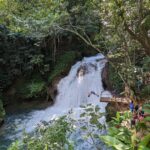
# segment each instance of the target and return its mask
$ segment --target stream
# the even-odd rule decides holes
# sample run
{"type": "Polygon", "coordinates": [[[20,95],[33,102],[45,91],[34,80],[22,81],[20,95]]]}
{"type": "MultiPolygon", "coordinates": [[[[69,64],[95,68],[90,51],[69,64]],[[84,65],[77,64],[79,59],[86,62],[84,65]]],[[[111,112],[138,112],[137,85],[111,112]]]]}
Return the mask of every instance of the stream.
{"type": "MultiPolygon", "coordinates": [[[[60,81],[57,88],[58,90],[58,94],[56,97],[55,104],[52,106],[38,110],[38,109],[34,110],[30,110],[22,112],[18,112],[7,114],[5,121],[5,123],[0,130],[0,150],[4,150],[7,149],[11,142],[17,139],[17,138],[21,138],[23,133],[22,131],[25,131],[29,133],[33,131],[41,121],[50,121],[50,120],[66,113],[71,109],[75,112],[77,118],[78,116],[79,118],[80,110],[80,105],[85,105],[91,103],[95,105],[99,105],[100,109],[101,112],[105,112],[105,108],[107,104],[108,103],[104,103],[100,102],[100,98],[101,96],[106,97],[111,97],[111,95],[108,91],[104,91],[102,84],[101,73],[104,66],[107,61],[103,55],[99,54],[98,55],[90,57],[86,57],[81,60],[83,61],[79,61],[74,65],[73,65],[68,75],[62,79],[60,81]]],[[[76,147],[77,150],[84,149],[90,150],[91,148],[84,147],[81,142],[81,146],[76,147]]],[[[105,117],[101,119],[105,124],[105,117]]]]}

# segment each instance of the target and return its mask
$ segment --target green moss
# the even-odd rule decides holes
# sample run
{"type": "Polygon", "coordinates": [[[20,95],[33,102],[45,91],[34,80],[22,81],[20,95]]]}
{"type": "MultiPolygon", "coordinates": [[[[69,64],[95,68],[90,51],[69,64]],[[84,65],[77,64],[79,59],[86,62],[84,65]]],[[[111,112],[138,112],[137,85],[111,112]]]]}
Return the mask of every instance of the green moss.
{"type": "Polygon", "coordinates": [[[78,54],[74,51],[69,51],[67,52],[59,58],[58,59],[54,68],[54,69],[51,74],[49,78],[48,79],[49,82],[51,82],[55,77],[60,75],[62,73],[69,67],[71,66],[69,65],[73,65],[72,64],[76,58],[76,54],[78,54]]]}

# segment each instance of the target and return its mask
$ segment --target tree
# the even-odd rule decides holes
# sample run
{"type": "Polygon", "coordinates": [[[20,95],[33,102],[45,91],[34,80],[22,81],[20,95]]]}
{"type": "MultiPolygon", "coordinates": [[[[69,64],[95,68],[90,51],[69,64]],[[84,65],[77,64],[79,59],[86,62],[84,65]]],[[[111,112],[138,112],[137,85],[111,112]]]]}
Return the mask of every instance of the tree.
{"type": "Polygon", "coordinates": [[[144,49],[146,54],[149,55],[150,55],[150,37],[149,33],[150,25],[150,5],[149,0],[144,0],[131,1],[115,0],[107,1],[107,0],[101,4],[102,14],[104,19],[104,23],[110,28],[108,29],[115,29],[116,31],[120,28],[123,30],[121,31],[125,30],[131,37],[133,39],[140,43],[144,49]],[[105,18],[104,15],[107,15],[105,18]]]}

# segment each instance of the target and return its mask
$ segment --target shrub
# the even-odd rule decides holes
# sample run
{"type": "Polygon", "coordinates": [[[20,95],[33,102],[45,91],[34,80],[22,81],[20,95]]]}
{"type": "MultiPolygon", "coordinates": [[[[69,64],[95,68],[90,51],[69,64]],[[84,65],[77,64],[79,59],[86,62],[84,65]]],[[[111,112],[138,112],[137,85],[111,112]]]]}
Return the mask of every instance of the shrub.
{"type": "Polygon", "coordinates": [[[25,81],[25,82],[24,84],[19,86],[18,88],[17,86],[17,95],[18,93],[20,97],[21,95],[21,97],[26,99],[27,98],[34,98],[42,96],[46,91],[45,88],[46,88],[46,84],[40,77],[34,76],[29,80],[25,81]]]}
{"type": "Polygon", "coordinates": [[[119,93],[121,93],[123,90],[123,82],[118,74],[114,68],[110,65],[109,68],[109,76],[111,83],[113,87],[113,89],[114,89],[119,93]]]}
{"type": "Polygon", "coordinates": [[[72,130],[71,122],[68,122],[66,116],[62,116],[64,117],[61,117],[57,120],[53,121],[48,127],[44,128],[39,128],[35,134],[35,136],[31,135],[33,136],[28,135],[24,136],[22,143],[17,142],[17,141],[12,144],[9,148],[9,150],[16,150],[15,148],[17,147],[17,150],[28,149],[29,150],[46,150],[50,149],[57,150],[63,150],[67,147],[70,150],[72,149],[71,143],[68,140],[68,134],[66,134],[72,130]]]}
{"type": "Polygon", "coordinates": [[[150,98],[150,85],[146,85],[145,88],[144,86],[141,92],[141,96],[145,98],[150,98]]]}

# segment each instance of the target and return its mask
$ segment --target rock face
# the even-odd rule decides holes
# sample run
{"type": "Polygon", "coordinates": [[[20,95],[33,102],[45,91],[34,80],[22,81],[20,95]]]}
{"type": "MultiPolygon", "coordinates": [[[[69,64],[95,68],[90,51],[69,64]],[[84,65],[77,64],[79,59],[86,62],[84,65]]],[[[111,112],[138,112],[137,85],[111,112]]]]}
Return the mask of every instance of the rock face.
{"type": "MultiPolygon", "coordinates": [[[[106,120],[107,122],[111,120],[113,116],[114,117],[116,116],[116,112],[121,110],[126,109],[128,108],[128,104],[116,103],[110,103],[110,101],[106,107],[106,112],[107,112],[106,116],[106,120]]],[[[104,89],[104,90],[108,90],[108,91],[112,92],[113,95],[113,90],[109,77],[109,63],[108,61],[105,65],[105,67],[103,68],[101,76],[102,76],[102,81],[104,89]]]]}
{"type": "Polygon", "coordinates": [[[105,90],[112,91],[112,87],[110,83],[109,76],[109,72],[108,74],[109,70],[109,63],[108,61],[105,65],[105,67],[103,68],[101,76],[102,76],[102,81],[104,89],[105,90]]]}
{"type": "Polygon", "coordinates": [[[58,93],[57,86],[59,82],[64,76],[60,76],[56,78],[55,78],[49,86],[48,85],[47,92],[47,96],[46,100],[48,101],[52,101],[54,104],[56,96],[58,93]]]}

